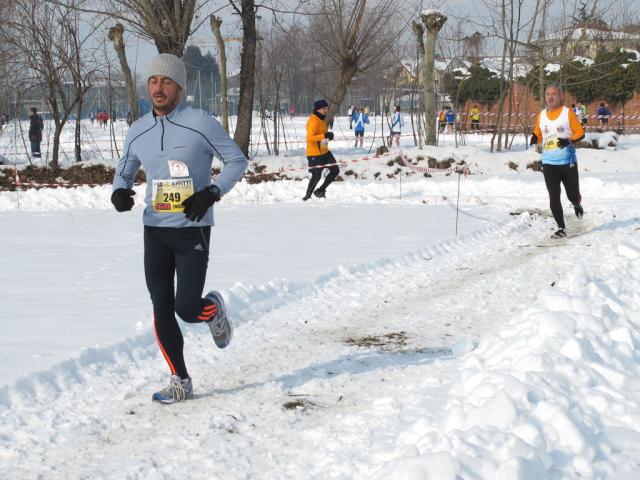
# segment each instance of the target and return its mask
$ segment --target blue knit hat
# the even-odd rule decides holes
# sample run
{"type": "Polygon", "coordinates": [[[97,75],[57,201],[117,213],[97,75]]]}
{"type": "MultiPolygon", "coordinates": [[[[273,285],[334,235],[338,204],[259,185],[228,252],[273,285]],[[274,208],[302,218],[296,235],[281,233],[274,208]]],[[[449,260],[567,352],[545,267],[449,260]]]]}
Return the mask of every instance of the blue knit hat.
{"type": "Polygon", "coordinates": [[[316,111],[322,108],[330,106],[329,105],[327,101],[323,99],[319,99],[314,102],[314,108],[313,106],[314,111],[316,111]]]}

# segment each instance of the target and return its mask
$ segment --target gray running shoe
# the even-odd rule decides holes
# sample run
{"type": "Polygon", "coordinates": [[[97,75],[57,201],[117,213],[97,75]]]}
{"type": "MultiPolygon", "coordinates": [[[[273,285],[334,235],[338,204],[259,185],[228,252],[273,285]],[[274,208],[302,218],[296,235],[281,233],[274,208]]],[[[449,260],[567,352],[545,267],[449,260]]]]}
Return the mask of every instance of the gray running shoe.
{"type": "Polygon", "coordinates": [[[564,228],[560,228],[553,234],[552,234],[550,238],[553,239],[557,239],[566,238],[567,236],[567,234],[564,228]]]}
{"type": "Polygon", "coordinates": [[[211,331],[214,341],[219,348],[224,348],[229,345],[232,338],[233,328],[231,323],[228,318],[225,304],[221,294],[216,291],[211,291],[204,297],[215,304],[217,308],[214,316],[212,320],[207,322],[211,331]]]}
{"type": "Polygon", "coordinates": [[[171,375],[169,385],[165,388],[153,394],[152,399],[154,401],[165,404],[170,404],[193,398],[193,390],[191,378],[183,379],[176,375],[171,375]]]}

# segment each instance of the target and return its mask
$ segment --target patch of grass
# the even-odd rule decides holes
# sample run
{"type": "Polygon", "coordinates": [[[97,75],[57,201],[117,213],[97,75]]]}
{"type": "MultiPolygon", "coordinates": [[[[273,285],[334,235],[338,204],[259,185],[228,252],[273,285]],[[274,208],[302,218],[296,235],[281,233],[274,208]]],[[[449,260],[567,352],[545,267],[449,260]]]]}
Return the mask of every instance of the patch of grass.
{"type": "Polygon", "coordinates": [[[540,161],[534,161],[530,163],[528,163],[526,168],[535,171],[542,171],[542,165],[540,161]]]}
{"type": "Polygon", "coordinates": [[[308,400],[302,399],[298,399],[290,401],[284,403],[282,407],[286,410],[292,410],[303,411],[307,410],[311,408],[317,407],[317,404],[308,400]]]}
{"type": "Polygon", "coordinates": [[[367,335],[360,337],[349,337],[342,341],[348,345],[364,348],[379,348],[385,350],[391,350],[400,348],[406,346],[408,338],[409,338],[403,330],[399,332],[393,332],[381,335],[367,335]]]}

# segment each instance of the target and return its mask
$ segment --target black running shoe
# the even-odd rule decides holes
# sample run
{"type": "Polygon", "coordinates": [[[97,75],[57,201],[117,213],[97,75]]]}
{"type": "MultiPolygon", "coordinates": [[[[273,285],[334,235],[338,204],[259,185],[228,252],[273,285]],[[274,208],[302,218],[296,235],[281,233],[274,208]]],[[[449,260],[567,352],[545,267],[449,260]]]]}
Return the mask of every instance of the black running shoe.
{"type": "Polygon", "coordinates": [[[553,234],[552,234],[550,238],[553,239],[557,239],[566,238],[567,236],[567,234],[564,228],[560,228],[553,234]]]}
{"type": "Polygon", "coordinates": [[[575,204],[574,207],[574,209],[576,217],[580,219],[583,218],[584,213],[583,208],[581,205],[582,204],[575,204]]]}
{"type": "Polygon", "coordinates": [[[314,195],[319,198],[325,198],[326,194],[325,196],[326,193],[324,189],[318,188],[318,189],[314,191],[314,195]]]}

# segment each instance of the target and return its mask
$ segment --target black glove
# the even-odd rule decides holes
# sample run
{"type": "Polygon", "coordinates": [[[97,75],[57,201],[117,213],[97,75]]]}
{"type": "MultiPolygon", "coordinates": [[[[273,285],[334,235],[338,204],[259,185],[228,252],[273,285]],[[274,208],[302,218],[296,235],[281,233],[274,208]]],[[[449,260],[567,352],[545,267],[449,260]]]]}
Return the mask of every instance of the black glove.
{"type": "Polygon", "coordinates": [[[220,200],[221,196],[220,190],[217,186],[213,185],[195,193],[183,202],[185,217],[191,221],[195,221],[199,222],[204,216],[209,208],[216,202],[220,200]]]}
{"type": "Polygon", "coordinates": [[[564,138],[559,138],[557,141],[557,146],[562,149],[570,145],[571,142],[570,139],[564,138]]]}
{"type": "Polygon", "coordinates": [[[119,188],[114,190],[111,197],[111,201],[115,208],[119,212],[123,212],[131,210],[135,202],[132,197],[136,192],[131,189],[119,188]]]}
{"type": "Polygon", "coordinates": [[[329,140],[333,140],[334,138],[334,133],[332,132],[326,132],[325,134],[325,138],[329,140]]]}
{"type": "Polygon", "coordinates": [[[533,133],[530,139],[530,145],[534,145],[538,143],[538,137],[533,133]]]}

